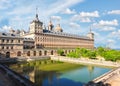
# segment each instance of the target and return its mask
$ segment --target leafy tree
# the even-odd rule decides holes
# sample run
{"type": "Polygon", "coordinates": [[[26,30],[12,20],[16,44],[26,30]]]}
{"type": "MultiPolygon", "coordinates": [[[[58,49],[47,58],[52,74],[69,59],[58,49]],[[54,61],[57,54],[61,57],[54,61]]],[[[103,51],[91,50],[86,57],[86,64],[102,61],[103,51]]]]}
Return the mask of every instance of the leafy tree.
{"type": "Polygon", "coordinates": [[[67,54],[68,57],[79,58],[80,56],[80,54],[76,52],[69,52],[71,53],[67,54]]]}
{"type": "Polygon", "coordinates": [[[101,47],[99,47],[95,50],[90,50],[83,48],[76,48],[75,52],[71,52],[68,54],[67,55],[67,56],[76,58],[80,58],[82,56],[83,57],[87,57],[91,59],[96,59],[96,56],[100,55],[101,56],[105,58],[105,60],[110,61],[115,61],[120,60],[120,51],[116,50],[112,50],[101,47]]]}
{"type": "Polygon", "coordinates": [[[58,55],[63,56],[64,55],[64,51],[61,49],[60,49],[57,51],[58,55]]]}
{"type": "Polygon", "coordinates": [[[106,49],[102,47],[98,47],[97,50],[97,54],[101,56],[104,56],[105,50],[106,49]]]}

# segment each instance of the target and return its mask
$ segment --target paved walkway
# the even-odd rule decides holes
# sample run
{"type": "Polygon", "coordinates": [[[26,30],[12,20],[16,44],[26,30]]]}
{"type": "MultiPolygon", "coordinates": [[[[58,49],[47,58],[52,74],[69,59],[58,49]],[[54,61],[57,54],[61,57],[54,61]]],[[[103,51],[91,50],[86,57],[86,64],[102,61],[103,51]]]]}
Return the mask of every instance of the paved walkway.
{"type": "Polygon", "coordinates": [[[59,60],[60,61],[74,63],[81,64],[85,64],[90,65],[88,64],[93,65],[105,66],[114,67],[119,67],[120,65],[120,63],[113,62],[109,61],[103,61],[91,59],[81,58],[73,58],[61,56],[51,56],[51,60],[57,60],[58,61],[59,60]]]}
{"type": "Polygon", "coordinates": [[[109,80],[106,82],[108,83],[112,86],[120,86],[120,75],[117,75],[113,77],[109,80]]]}

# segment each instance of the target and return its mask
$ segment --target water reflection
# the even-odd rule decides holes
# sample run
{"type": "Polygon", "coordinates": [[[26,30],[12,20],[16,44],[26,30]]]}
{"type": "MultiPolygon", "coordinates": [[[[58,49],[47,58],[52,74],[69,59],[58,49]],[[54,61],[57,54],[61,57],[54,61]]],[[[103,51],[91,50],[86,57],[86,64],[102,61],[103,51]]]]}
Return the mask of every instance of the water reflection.
{"type": "Polygon", "coordinates": [[[33,65],[29,64],[22,65],[20,64],[21,65],[16,65],[12,66],[12,68],[23,75],[27,78],[31,80],[31,81],[35,83],[35,86],[83,86],[83,84],[99,76],[104,73],[108,72],[111,69],[107,68],[104,68],[92,66],[81,66],[73,69],[67,70],[63,72],[56,71],[50,70],[48,71],[42,70],[38,67],[41,67],[41,64],[37,64],[39,63],[35,64],[31,64],[33,65]],[[18,70],[14,68],[18,68],[19,66],[19,70],[18,70]],[[17,67],[14,67],[15,66],[17,67]]]}

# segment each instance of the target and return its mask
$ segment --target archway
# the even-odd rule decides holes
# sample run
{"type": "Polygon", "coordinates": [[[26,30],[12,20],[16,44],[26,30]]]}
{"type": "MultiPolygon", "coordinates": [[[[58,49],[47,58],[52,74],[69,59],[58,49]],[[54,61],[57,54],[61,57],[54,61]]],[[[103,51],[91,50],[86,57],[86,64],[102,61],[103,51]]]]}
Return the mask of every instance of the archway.
{"type": "Polygon", "coordinates": [[[47,51],[44,51],[44,55],[47,55],[47,51]]]}
{"type": "Polygon", "coordinates": [[[39,50],[39,56],[43,55],[42,54],[41,50],[40,52],[39,50]]]}
{"type": "Polygon", "coordinates": [[[17,54],[17,56],[21,56],[21,51],[18,51],[17,54]]]}
{"type": "Polygon", "coordinates": [[[51,50],[51,55],[53,55],[53,50],[51,50]]]}
{"type": "Polygon", "coordinates": [[[34,50],[33,55],[36,56],[36,51],[35,52],[34,50]]]}
{"type": "Polygon", "coordinates": [[[30,51],[28,51],[27,54],[27,56],[30,56],[30,51]]]}
{"type": "Polygon", "coordinates": [[[10,58],[10,52],[6,52],[6,58],[10,58]]]}

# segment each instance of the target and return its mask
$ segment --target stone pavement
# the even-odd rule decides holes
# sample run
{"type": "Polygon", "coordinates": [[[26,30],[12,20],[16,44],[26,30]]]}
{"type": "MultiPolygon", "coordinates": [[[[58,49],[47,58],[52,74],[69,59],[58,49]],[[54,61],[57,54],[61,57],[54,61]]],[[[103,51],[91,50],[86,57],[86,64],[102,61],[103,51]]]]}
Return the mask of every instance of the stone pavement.
{"type": "Polygon", "coordinates": [[[106,82],[108,83],[112,86],[120,86],[120,75],[117,75],[115,76],[106,82]]]}

